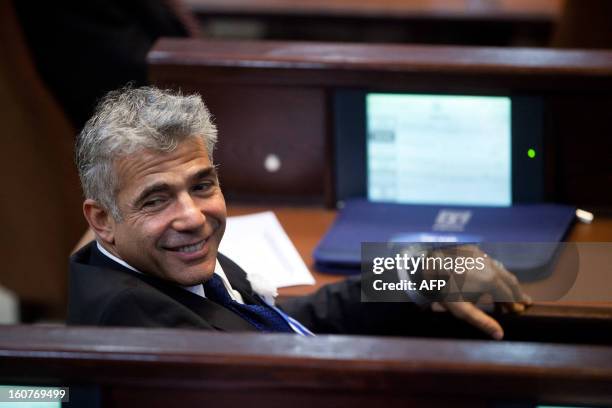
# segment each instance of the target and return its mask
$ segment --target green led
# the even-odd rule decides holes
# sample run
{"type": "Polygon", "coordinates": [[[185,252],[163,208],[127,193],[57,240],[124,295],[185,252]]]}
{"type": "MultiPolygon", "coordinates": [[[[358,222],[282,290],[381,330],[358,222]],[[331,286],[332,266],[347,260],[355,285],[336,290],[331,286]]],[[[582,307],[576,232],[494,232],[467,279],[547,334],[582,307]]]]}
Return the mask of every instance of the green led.
{"type": "Polygon", "coordinates": [[[534,149],[530,148],[529,150],[528,148],[527,154],[530,159],[534,159],[536,156],[536,151],[534,149]]]}

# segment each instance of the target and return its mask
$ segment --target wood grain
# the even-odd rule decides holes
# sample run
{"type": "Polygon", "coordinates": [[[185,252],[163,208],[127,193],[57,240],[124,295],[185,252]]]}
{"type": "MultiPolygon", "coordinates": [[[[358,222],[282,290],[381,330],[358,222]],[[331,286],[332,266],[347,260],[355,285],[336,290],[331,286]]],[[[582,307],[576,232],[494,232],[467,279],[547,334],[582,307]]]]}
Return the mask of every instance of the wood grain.
{"type": "Polygon", "coordinates": [[[106,403],[114,406],[131,401],[148,406],[161,406],[168,403],[190,406],[203,403],[236,406],[249,400],[272,406],[311,406],[315,403],[328,408],[350,400],[359,407],[383,403],[394,407],[417,403],[438,406],[449,404],[485,406],[486,402],[507,400],[544,401],[559,404],[610,404],[612,400],[612,347],[480,341],[323,336],[312,338],[267,334],[227,334],[185,330],[150,329],[68,328],[32,326],[9,326],[1,328],[0,345],[0,379],[5,383],[82,385],[97,384],[103,387],[106,403]]]}
{"type": "MultiPolygon", "coordinates": [[[[539,75],[546,77],[565,75],[572,77],[592,76],[609,78],[612,74],[612,51],[603,50],[593,51],[495,47],[368,44],[266,41],[239,41],[172,39],[166,38],[159,41],[147,56],[155,76],[162,75],[164,66],[191,68],[239,68],[277,70],[318,70],[369,71],[395,73],[461,74],[518,75],[524,77],[539,75]]],[[[332,76],[326,80],[322,78],[320,84],[336,84],[336,78],[332,76]]],[[[244,77],[243,80],[257,81],[257,77],[244,77]]]]}
{"type": "Polygon", "coordinates": [[[428,20],[439,19],[513,21],[537,20],[554,21],[560,16],[563,0],[491,0],[487,1],[469,0],[341,0],[313,0],[307,1],[285,0],[187,0],[186,2],[194,12],[204,15],[233,15],[256,16],[267,15],[363,18],[424,19],[428,20]]]}

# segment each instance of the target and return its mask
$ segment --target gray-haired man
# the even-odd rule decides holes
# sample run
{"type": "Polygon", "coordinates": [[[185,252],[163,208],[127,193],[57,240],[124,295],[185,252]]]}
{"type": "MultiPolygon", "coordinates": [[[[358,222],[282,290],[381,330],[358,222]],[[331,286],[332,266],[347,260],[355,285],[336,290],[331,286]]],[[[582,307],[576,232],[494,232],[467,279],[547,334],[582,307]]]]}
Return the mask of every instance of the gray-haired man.
{"type": "MultiPolygon", "coordinates": [[[[69,324],[160,327],[189,327],[229,331],[252,330],[308,334],[312,332],[373,334],[419,332],[412,323],[422,315],[420,308],[412,304],[366,304],[360,302],[360,281],[352,280],[325,287],[314,295],[289,300],[278,307],[268,304],[252,290],[243,270],[217,251],[225,228],[226,208],[212,159],[217,131],[199,95],[184,96],[178,93],[146,87],[112,92],[102,102],[77,139],[76,161],[85,195],[83,212],[97,239],[72,256],[71,265],[69,324]]],[[[468,302],[445,305],[452,313],[496,338],[501,338],[503,332],[498,323],[468,302]]],[[[482,290],[495,291],[501,285],[521,295],[517,283],[500,270],[500,279],[491,279],[482,290]]],[[[522,309],[522,303],[512,304],[513,308],[522,309]]]]}

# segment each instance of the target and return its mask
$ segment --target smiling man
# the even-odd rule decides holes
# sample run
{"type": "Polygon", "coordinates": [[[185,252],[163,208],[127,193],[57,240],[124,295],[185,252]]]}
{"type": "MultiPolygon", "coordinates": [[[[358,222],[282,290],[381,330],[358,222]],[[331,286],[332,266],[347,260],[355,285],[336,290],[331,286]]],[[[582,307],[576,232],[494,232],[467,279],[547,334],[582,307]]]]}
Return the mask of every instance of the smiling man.
{"type": "MultiPolygon", "coordinates": [[[[278,306],[269,304],[253,290],[244,271],[217,251],[225,229],[226,209],[212,155],[217,136],[211,116],[200,97],[145,87],[112,92],[103,99],[77,139],[76,162],[85,196],[83,211],[96,239],[71,257],[70,294],[68,324],[88,325],[154,327],[186,327],[227,331],[254,331],[295,333],[307,335],[312,333],[407,334],[420,332],[414,322],[426,315],[421,308],[409,302],[397,304],[361,303],[360,281],[352,279],[325,287],[314,295],[292,299],[278,306]]],[[[495,338],[501,338],[503,332],[498,323],[471,304],[458,302],[446,305],[453,314],[495,338]]],[[[507,271],[501,270],[482,287],[483,292],[495,292],[501,285],[521,296],[517,281],[507,278],[507,271]]],[[[513,309],[520,310],[522,303],[512,304],[513,309]]]]}
{"type": "Polygon", "coordinates": [[[173,151],[161,152],[145,148],[135,154],[117,159],[115,166],[119,183],[116,196],[118,215],[116,219],[93,199],[87,199],[84,204],[84,214],[108,251],[135,268],[165,280],[184,285],[194,285],[210,279],[215,266],[218,247],[224,232],[226,212],[223,196],[219,187],[215,168],[211,164],[204,141],[200,138],[191,138],[179,143],[173,151]]]}

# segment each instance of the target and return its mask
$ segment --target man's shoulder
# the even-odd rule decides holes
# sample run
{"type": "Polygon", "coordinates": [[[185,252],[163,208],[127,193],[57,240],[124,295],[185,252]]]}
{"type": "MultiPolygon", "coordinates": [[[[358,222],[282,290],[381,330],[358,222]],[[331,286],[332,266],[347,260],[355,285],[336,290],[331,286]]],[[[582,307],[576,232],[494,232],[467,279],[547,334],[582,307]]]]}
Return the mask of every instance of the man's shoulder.
{"type": "Polygon", "coordinates": [[[72,294],[72,289],[88,293],[95,293],[106,294],[110,292],[116,293],[126,288],[136,289],[140,288],[145,289],[149,286],[138,273],[130,270],[105,256],[97,249],[95,240],[81,249],[70,258],[70,282],[71,296],[72,294]]]}
{"type": "Polygon", "coordinates": [[[160,317],[176,314],[192,314],[189,310],[171,296],[173,290],[182,296],[181,289],[171,284],[130,270],[100,253],[93,241],[73,255],[70,260],[70,278],[68,320],[68,324],[91,325],[160,326],[165,326],[167,322],[159,321],[160,317]]]}
{"type": "MultiPolygon", "coordinates": [[[[76,253],[70,259],[70,277],[68,323],[78,325],[130,326],[147,327],[197,327],[202,328],[225,327],[227,319],[230,328],[249,329],[240,324],[233,322],[234,318],[213,303],[172,283],[149,275],[136,272],[129,269],[106,256],[99,251],[94,240],[76,253]]],[[[218,259],[233,288],[239,291],[245,300],[252,300],[252,290],[243,270],[228,258],[219,254],[218,259]]]]}

